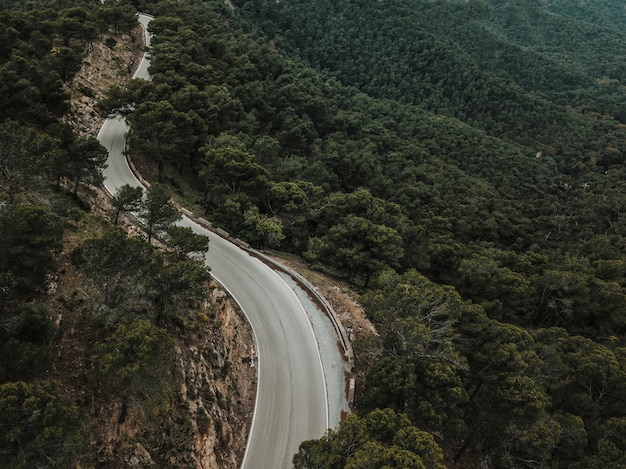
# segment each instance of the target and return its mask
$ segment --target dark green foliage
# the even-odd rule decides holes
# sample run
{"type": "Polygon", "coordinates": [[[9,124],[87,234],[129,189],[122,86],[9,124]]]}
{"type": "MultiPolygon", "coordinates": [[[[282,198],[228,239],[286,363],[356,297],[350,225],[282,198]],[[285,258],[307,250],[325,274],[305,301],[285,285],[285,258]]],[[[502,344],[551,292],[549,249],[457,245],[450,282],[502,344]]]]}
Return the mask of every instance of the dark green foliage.
{"type": "Polygon", "coordinates": [[[0,383],[12,381],[29,381],[37,378],[48,369],[50,358],[49,345],[55,336],[57,327],[52,321],[48,307],[44,304],[28,303],[18,304],[14,309],[9,309],[0,315],[0,356],[11,358],[0,361],[0,383]]]}
{"type": "Polygon", "coordinates": [[[194,132],[192,118],[187,114],[176,110],[170,102],[166,101],[153,102],[149,101],[138,105],[134,112],[127,117],[134,130],[130,135],[129,144],[134,146],[142,152],[151,156],[156,161],[160,183],[162,180],[162,169],[166,160],[175,163],[188,156],[193,147],[196,138],[194,132]]]}
{"type": "Polygon", "coordinates": [[[205,295],[205,283],[211,276],[201,259],[191,259],[178,253],[173,256],[165,256],[143,239],[128,237],[119,227],[106,232],[102,237],[85,240],[73,253],[74,262],[92,281],[98,292],[88,305],[91,315],[108,326],[141,318],[150,317],[161,324],[184,324],[189,312],[205,295]]]}
{"type": "Polygon", "coordinates": [[[149,244],[153,236],[157,235],[164,231],[182,216],[171,200],[171,193],[168,187],[162,184],[156,183],[147,188],[145,199],[142,201],[139,214],[145,225],[149,244]]]}
{"type": "Polygon", "coordinates": [[[462,435],[465,430],[465,424],[463,420],[463,406],[467,404],[468,398],[458,373],[454,366],[439,359],[413,360],[388,356],[371,366],[365,384],[367,393],[359,403],[361,409],[368,410],[383,406],[391,408],[406,415],[418,426],[426,431],[445,434],[445,438],[462,435]]]}
{"type": "Polygon", "coordinates": [[[239,193],[258,192],[265,184],[265,171],[262,166],[257,163],[255,156],[239,148],[232,146],[226,146],[227,142],[222,143],[218,141],[218,147],[209,149],[206,154],[203,168],[200,173],[201,177],[205,179],[207,199],[207,210],[211,209],[218,202],[224,200],[224,194],[230,194],[234,195],[239,193]]]}
{"type": "Polygon", "coordinates": [[[320,238],[311,238],[305,257],[311,261],[320,261],[338,268],[342,271],[347,273],[348,277],[359,276],[364,279],[364,285],[367,286],[372,275],[389,266],[397,266],[403,253],[401,245],[402,241],[397,231],[392,228],[382,225],[377,225],[367,218],[349,214],[328,230],[327,234],[320,238]]]}
{"type": "Polygon", "coordinates": [[[136,9],[130,4],[126,2],[119,2],[105,1],[99,16],[111,26],[113,27],[114,35],[123,32],[130,33],[133,27],[137,25],[136,9]]]}
{"type": "Polygon", "coordinates": [[[63,82],[72,77],[80,68],[86,44],[96,38],[100,27],[97,8],[64,5],[54,9],[49,2],[44,5],[34,5],[31,11],[8,9],[0,11],[0,33],[2,37],[0,51],[0,123],[9,118],[36,125],[45,125],[50,124],[69,111],[66,93],[63,89],[63,82]]]}
{"type": "Polygon", "coordinates": [[[4,194],[9,205],[15,204],[20,194],[39,187],[47,180],[49,181],[55,154],[53,141],[50,136],[23,125],[13,120],[9,120],[0,125],[0,164],[2,168],[0,175],[1,189],[4,194]]]}
{"type": "Polygon", "coordinates": [[[138,314],[145,305],[145,274],[150,268],[151,263],[155,262],[154,253],[154,248],[141,239],[133,238],[128,238],[120,228],[107,231],[102,237],[85,240],[75,251],[73,257],[74,263],[86,273],[102,295],[93,306],[93,313],[98,317],[103,317],[105,323],[115,323],[126,307],[138,314]]]}
{"type": "Polygon", "coordinates": [[[27,303],[20,305],[14,309],[13,313],[14,317],[10,321],[10,325],[6,328],[9,335],[24,342],[28,342],[38,344],[48,344],[52,339],[56,331],[56,325],[52,322],[49,309],[45,304],[27,303]]]}
{"type": "MultiPolygon", "coordinates": [[[[381,335],[357,346],[365,384],[356,397],[363,419],[351,418],[321,440],[305,443],[296,459],[298,467],[434,467],[442,462],[429,431],[452,461],[467,467],[619,467],[623,465],[625,292],[623,204],[625,172],[624,32],[624,11],[609,1],[582,2],[486,1],[314,2],[250,0],[232,12],[220,2],[154,4],[152,81],[133,81],[124,89],[114,89],[103,107],[126,112],[132,125],[130,149],[154,158],[160,178],[185,177],[211,220],[257,246],[287,249],[330,267],[367,290],[362,300],[381,335]],[[388,406],[400,415],[377,411],[388,406]]],[[[95,16],[117,30],[132,27],[128,4],[108,3],[102,9],[43,12],[0,12],[0,77],[6,161],[10,161],[19,135],[25,149],[11,168],[35,170],[1,174],[3,189],[14,206],[24,202],[30,185],[66,175],[75,183],[85,175],[71,172],[78,140],[60,127],[41,129],[66,110],[61,84],[79,66],[84,44],[93,38],[95,16]]],[[[83,244],[74,258],[93,282],[88,309],[107,314],[106,325],[124,325],[98,347],[99,377],[117,392],[128,383],[125,363],[146,363],[126,349],[121,338],[158,337],[159,333],[137,319],[151,318],[165,325],[185,326],[188,311],[202,297],[209,272],[183,255],[204,250],[206,243],[171,225],[169,192],[156,185],[151,216],[144,210],[149,236],[164,232],[176,252],[159,255],[146,244],[112,232],[83,244]],[[110,360],[114,368],[100,367],[117,342],[126,355],[110,360]]],[[[47,333],[41,311],[30,328],[16,336],[3,335],[3,347],[19,351],[21,361],[2,370],[6,379],[33,379],[45,366],[47,333]]],[[[37,275],[25,279],[17,256],[1,270],[3,306],[11,320],[17,296],[41,290],[51,251],[36,247],[37,275]]],[[[0,262],[21,249],[9,210],[0,262]]],[[[154,374],[148,367],[146,382],[129,385],[128,401],[167,400],[144,393],[154,374]]],[[[117,212],[136,209],[137,193],[118,193],[114,201],[117,212]]]]}
{"type": "MultiPolygon", "coordinates": [[[[379,406],[388,406],[406,415],[416,426],[441,436],[444,442],[461,442],[444,444],[457,462],[470,461],[477,457],[487,457],[499,467],[517,467],[517,460],[532,460],[569,465],[593,454],[603,435],[601,427],[609,418],[626,414],[623,397],[624,368],[623,355],[589,339],[571,336],[562,329],[543,330],[532,335],[520,328],[489,319],[481,308],[465,303],[452,288],[438,286],[415,272],[408,272],[403,275],[388,271],[374,279],[371,290],[364,295],[363,302],[369,314],[376,322],[380,335],[376,342],[357,346],[359,353],[367,357],[364,387],[357,399],[360,409],[367,411],[379,406]]],[[[618,459],[619,451],[610,456],[618,459]]]]}
{"type": "Polygon", "coordinates": [[[532,349],[533,342],[529,334],[520,328],[487,319],[480,309],[467,309],[459,323],[458,331],[464,339],[459,349],[467,357],[469,368],[464,384],[470,400],[465,412],[465,420],[469,428],[464,444],[456,454],[455,459],[462,457],[464,451],[478,447],[501,467],[515,467],[514,461],[520,459],[534,459],[545,464],[552,459],[552,452],[557,443],[559,427],[550,413],[550,403],[548,393],[538,381],[534,380],[538,358],[532,349]]]}
{"type": "Polygon", "coordinates": [[[3,357],[10,357],[0,362],[0,383],[5,383],[19,381],[25,381],[30,382],[41,378],[49,368],[51,359],[49,346],[24,341],[11,337],[5,340],[0,340],[0,352],[3,357]]]}
{"type": "Polygon", "coordinates": [[[468,369],[465,360],[455,348],[455,325],[464,306],[458,294],[449,288],[437,287],[414,270],[401,276],[390,270],[376,278],[372,290],[364,296],[364,304],[381,334],[380,339],[383,356],[369,363],[366,379],[366,392],[363,397],[362,404],[366,410],[386,406],[405,413],[416,425],[425,430],[441,432],[445,435],[459,435],[464,431],[463,408],[467,403],[468,397],[461,380],[462,371],[468,369]]]}
{"type": "Polygon", "coordinates": [[[174,368],[174,341],[165,330],[157,327],[148,321],[140,319],[126,325],[120,324],[113,333],[102,342],[96,344],[92,358],[94,367],[94,378],[98,381],[98,386],[110,393],[121,395],[125,403],[136,405],[145,412],[153,414],[157,416],[166,409],[169,400],[175,391],[172,375],[174,368]]]}
{"type": "MultiPolygon", "coordinates": [[[[570,98],[596,89],[595,77],[621,78],[624,72],[614,65],[620,62],[626,40],[622,33],[599,22],[595,25],[564,15],[553,15],[545,6],[531,2],[449,2],[403,1],[388,5],[366,1],[360,2],[356,11],[352,2],[298,2],[288,5],[259,1],[247,3],[245,9],[261,17],[259,23],[285,49],[298,51],[313,67],[332,72],[345,84],[358,86],[368,94],[418,105],[441,114],[451,115],[496,134],[504,134],[519,141],[531,139],[547,144],[551,139],[550,130],[570,123],[591,129],[591,123],[563,114],[549,102],[524,93],[522,89],[540,93],[552,101],[566,95],[570,98]],[[546,126],[536,126],[537,121],[546,118],[546,126]]],[[[560,144],[567,147],[572,143],[561,139],[560,144]]]]}
{"type": "Polygon", "coordinates": [[[397,467],[419,469],[443,469],[442,453],[432,436],[412,425],[407,418],[388,409],[383,410],[377,409],[359,418],[351,414],[336,430],[330,430],[321,440],[312,440],[302,443],[299,451],[294,458],[294,467],[301,469],[309,468],[346,469],[366,468],[371,469],[382,469],[388,467],[397,467]]]}
{"type": "Polygon", "coordinates": [[[33,206],[26,206],[0,212],[0,295],[0,305],[19,297],[29,298],[39,289],[43,289],[46,274],[54,265],[53,251],[60,247],[62,228],[61,223],[41,207],[33,206]]]}
{"type": "Polygon", "coordinates": [[[150,271],[146,280],[146,285],[148,289],[148,296],[151,300],[155,311],[155,320],[160,324],[173,322],[184,326],[188,309],[197,308],[199,301],[206,296],[206,288],[205,284],[210,278],[210,274],[204,263],[204,259],[178,259],[160,264],[156,264],[154,270],[150,271]]]}
{"type": "Polygon", "coordinates": [[[7,468],[50,467],[67,467],[80,462],[87,464],[91,462],[86,456],[90,435],[90,430],[78,408],[69,404],[60,396],[54,383],[50,381],[37,381],[30,383],[19,381],[0,385],[0,413],[2,417],[0,425],[0,464],[7,468]]]}
{"type": "MultiPolygon", "coordinates": [[[[364,411],[386,406],[405,414],[413,424],[440,436],[447,454],[460,464],[474,466],[487,461],[498,467],[518,467],[529,461],[539,466],[572,467],[619,461],[621,444],[614,431],[624,413],[619,401],[608,398],[621,390],[600,371],[609,368],[620,380],[624,356],[612,353],[608,339],[623,343],[625,300],[623,206],[624,151],[622,64],[626,41],[616,9],[607,3],[590,4],[486,1],[456,2],[281,2],[252,0],[231,14],[211,2],[211,12],[181,7],[154,22],[153,81],[117,91],[116,96],[138,104],[134,113],[152,114],[142,103],[160,103],[172,113],[186,113],[197,131],[185,154],[174,152],[163,160],[205,190],[199,196],[211,220],[254,244],[288,249],[338,272],[370,290],[362,298],[381,336],[362,346],[365,386],[357,401],[364,411]],[[566,337],[598,359],[597,388],[585,389],[573,370],[586,369],[564,343],[566,337]],[[545,347],[532,331],[555,326],[565,328],[564,336],[545,347]],[[554,375],[572,380],[556,384],[554,375]]],[[[328,440],[307,443],[298,464],[327,467],[347,465],[328,440]],[[307,459],[309,449],[321,459],[307,459]]],[[[360,467],[385,461],[408,468],[414,460],[393,459],[384,445],[371,442],[357,454],[360,467]]]]}
{"type": "Polygon", "coordinates": [[[167,239],[168,245],[174,249],[182,258],[185,256],[189,256],[195,259],[202,260],[204,259],[209,248],[209,238],[203,235],[194,233],[192,228],[174,225],[169,226],[167,229],[167,239]]]}
{"type": "Polygon", "coordinates": [[[126,184],[121,186],[112,197],[111,202],[115,210],[115,214],[114,225],[117,225],[119,216],[122,212],[132,212],[136,211],[140,208],[143,194],[143,187],[132,187],[126,184]]]}
{"type": "MultiPolygon", "coordinates": [[[[541,376],[546,380],[541,383],[549,389],[554,407],[565,413],[581,416],[588,430],[592,430],[597,424],[598,419],[603,421],[610,417],[626,415],[626,403],[623,398],[625,390],[626,365],[619,354],[589,339],[577,336],[569,336],[561,329],[551,329],[537,333],[537,347],[546,357],[542,364],[541,376]]],[[[590,436],[594,436],[592,431],[590,436]]]]}
{"type": "MultiPolygon", "coordinates": [[[[137,24],[134,8],[127,3],[47,2],[0,1],[0,242],[0,466],[4,468],[94,467],[99,444],[86,413],[102,415],[101,410],[123,397],[123,408],[134,405],[139,413],[159,419],[171,410],[169,401],[178,388],[175,376],[174,341],[168,332],[139,317],[183,325],[204,293],[208,271],[196,262],[171,254],[159,254],[143,240],[129,240],[120,230],[84,242],[74,255],[74,261],[82,267],[79,273],[66,266],[67,256],[60,251],[62,238],[65,246],[82,236],[76,229],[86,225],[94,229],[101,221],[81,220],[89,203],[76,195],[81,183],[100,185],[107,153],[94,137],[77,137],[68,125],[58,121],[69,109],[64,82],[71,80],[92,44],[108,26],[127,32],[137,24]],[[66,280],[69,271],[73,293],[56,290],[58,279],[66,280]],[[71,395],[74,406],[65,401],[65,395],[71,395]],[[63,395],[52,380],[60,382],[63,395]],[[107,326],[120,325],[113,333],[107,326]],[[70,183],[69,194],[63,189],[70,183]]],[[[142,190],[121,191],[114,203],[117,211],[137,210],[142,190]]],[[[162,214],[151,219],[153,232],[160,231],[164,223],[162,214]]],[[[198,243],[182,243],[183,249],[199,250],[198,243]]],[[[191,436],[188,428],[181,430],[188,445],[191,436]]],[[[81,89],[83,93],[93,95],[93,90],[81,89]]],[[[177,446],[171,452],[182,452],[177,446]]]]}
{"type": "Polygon", "coordinates": [[[96,185],[101,184],[103,180],[102,172],[105,167],[108,156],[108,151],[99,142],[95,137],[81,137],[76,139],[69,151],[66,160],[62,163],[68,173],[67,175],[74,184],[73,192],[76,194],[80,183],[84,182],[96,185]]]}

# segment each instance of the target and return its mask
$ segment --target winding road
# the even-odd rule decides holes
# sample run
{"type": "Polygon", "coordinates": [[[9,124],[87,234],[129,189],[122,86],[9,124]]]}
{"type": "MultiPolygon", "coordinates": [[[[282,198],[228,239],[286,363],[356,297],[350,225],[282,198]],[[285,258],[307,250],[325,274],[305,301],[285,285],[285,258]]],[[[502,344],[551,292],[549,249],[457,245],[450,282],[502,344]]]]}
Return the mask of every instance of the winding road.
{"type": "MultiPolygon", "coordinates": [[[[292,467],[292,459],[302,441],[321,437],[328,428],[337,424],[339,420],[338,410],[343,406],[343,371],[336,361],[343,361],[339,350],[321,353],[318,343],[336,343],[337,338],[318,336],[326,333],[313,326],[301,298],[282,276],[255,257],[185,216],[180,223],[210,238],[210,248],[205,260],[213,275],[236,300],[245,313],[253,329],[256,338],[258,385],[254,415],[242,467],[246,469],[266,468],[271,469],[292,467]],[[329,359],[328,353],[336,355],[329,359]]],[[[97,137],[109,152],[108,166],[104,173],[106,189],[113,195],[121,185],[141,186],[124,157],[125,137],[128,127],[124,119],[119,116],[106,119],[97,137]]],[[[144,57],[134,78],[150,79],[147,72],[148,58],[144,57]]],[[[140,14],[140,21],[145,27],[151,18],[140,14]]],[[[150,40],[146,32],[147,45],[150,40]]]]}

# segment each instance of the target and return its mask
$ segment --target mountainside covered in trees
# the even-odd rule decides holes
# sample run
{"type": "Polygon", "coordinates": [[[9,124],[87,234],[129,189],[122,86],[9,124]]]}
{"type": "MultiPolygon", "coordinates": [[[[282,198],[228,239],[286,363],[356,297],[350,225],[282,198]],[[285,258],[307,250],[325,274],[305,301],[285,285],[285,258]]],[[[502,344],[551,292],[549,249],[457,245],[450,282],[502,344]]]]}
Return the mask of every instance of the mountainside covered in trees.
{"type": "Polygon", "coordinates": [[[153,184],[141,202],[142,189],[125,186],[109,201],[100,185],[107,153],[94,136],[102,119],[88,103],[93,103],[103,83],[128,80],[133,65],[129,58],[142,55],[143,34],[131,4],[74,2],[30,4],[25,9],[13,2],[0,2],[0,467],[7,468],[156,466],[161,467],[237,467],[242,458],[254,403],[256,370],[249,363],[251,331],[225,293],[214,284],[202,260],[208,240],[170,223],[180,215],[171,203],[169,188],[153,184]],[[145,223],[145,234],[130,222],[125,212],[136,210],[145,223]],[[92,115],[68,115],[68,110],[80,108],[92,115]],[[168,246],[148,242],[150,237],[157,234],[168,246]],[[81,79],[73,81],[80,69],[81,79]]]}
{"type": "MultiPolygon", "coordinates": [[[[111,89],[103,110],[124,110],[133,128],[129,143],[132,156],[152,162],[155,178],[170,185],[176,197],[251,244],[293,252],[322,268],[351,280],[362,292],[361,301],[380,332],[374,338],[357,333],[354,345],[360,378],[354,415],[322,439],[304,443],[294,460],[296,467],[353,468],[375,467],[620,468],[626,460],[626,284],[624,205],[626,126],[624,85],[625,13],[620,1],[393,1],[237,0],[233,10],[220,1],[170,2],[134,2],[133,6],[154,14],[151,71],[154,80],[111,89]]],[[[29,102],[61,107],[63,97],[42,100],[33,92],[29,102]]],[[[17,111],[22,94],[14,91],[10,95],[17,111]]],[[[11,188],[12,179],[3,179],[3,187],[11,188]]]]}
{"type": "Polygon", "coordinates": [[[355,344],[362,377],[356,400],[358,414],[322,440],[305,444],[295,460],[298,467],[431,467],[441,463],[449,467],[622,467],[625,449],[626,401],[624,332],[626,324],[623,200],[625,133],[624,119],[623,10],[616,3],[457,1],[236,1],[234,11],[219,3],[205,2],[192,5],[154,4],[152,81],[112,90],[109,108],[133,103],[131,152],[153,157],[155,174],[212,220],[255,245],[287,250],[349,279],[363,290],[362,300],[381,335],[376,338],[361,337],[355,344]]]}

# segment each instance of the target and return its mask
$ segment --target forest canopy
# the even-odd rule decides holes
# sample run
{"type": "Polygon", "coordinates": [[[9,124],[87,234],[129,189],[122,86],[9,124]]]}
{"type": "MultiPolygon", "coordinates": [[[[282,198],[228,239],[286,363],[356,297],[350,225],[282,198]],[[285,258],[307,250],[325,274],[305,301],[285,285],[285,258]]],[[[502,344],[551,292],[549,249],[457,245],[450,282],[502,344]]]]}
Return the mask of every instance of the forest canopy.
{"type": "MultiPolygon", "coordinates": [[[[191,200],[212,221],[256,246],[286,250],[347,279],[363,291],[363,302],[381,337],[359,344],[364,377],[356,402],[364,420],[379,407],[404,414],[417,429],[435,435],[447,465],[487,462],[494,467],[522,467],[528,460],[544,466],[593,467],[620,462],[624,449],[612,430],[625,418],[620,380],[608,378],[624,374],[623,352],[626,312],[622,186],[625,142],[622,58],[626,39],[608,2],[596,4],[480,1],[314,2],[237,1],[233,10],[211,1],[188,7],[159,4],[154,9],[151,81],[114,90],[106,106],[134,103],[129,119],[139,125],[131,151],[151,154],[161,179],[175,183],[180,196],[191,200]],[[173,136],[164,142],[140,130],[157,124],[173,136]],[[584,378],[585,360],[598,361],[598,373],[584,378]],[[166,125],[161,116],[174,116],[166,125]]],[[[343,436],[344,428],[302,448],[297,464],[319,461],[343,436]]],[[[363,448],[386,462],[401,454],[367,437],[363,448]]],[[[350,467],[348,456],[328,467],[350,467]]]]}
{"type": "MultiPolygon", "coordinates": [[[[305,443],[294,460],[301,468],[321,462],[328,467],[358,467],[369,455],[378,466],[431,467],[622,467],[626,452],[623,431],[626,426],[626,286],[624,196],[626,137],[625,93],[626,13],[609,0],[592,2],[515,0],[371,1],[235,0],[232,8],[220,1],[140,2],[132,5],[152,14],[151,79],[111,89],[101,111],[122,110],[133,127],[128,150],[153,164],[158,193],[175,194],[214,223],[257,247],[291,251],[314,266],[350,281],[362,294],[362,302],[380,334],[354,343],[361,377],[356,398],[357,414],[319,440],[305,443]],[[352,454],[331,455],[347,441],[356,442],[352,454]]],[[[91,143],[71,138],[55,120],[67,110],[61,83],[80,65],[82,45],[92,39],[102,21],[126,27],[110,10],[90,27],[76,27],[77,19],[94,14],[76,8],[48,13],[13,2],[0,11],[2,28],[1,71],[0,162],[10,170],[2,173],[3,227],[2,301],[3,314],[25,314],[15,303],[32,299],[53,257],[50,250],[60,242],[58,218],[37,207],[21,205],[29,198],[26,186],[98,180],[98,151],[85,160],[74,157],[91,143]],[[24,249],[40,260],[28,276],[18,253],[24,249]],[[14,222],[25,217],[41,221],[35,227],[14,222]]],[[[193,300],[193,284],[204,277],[173,255],[166,258],[111,231],[87,241],[75,251],[75,263],[87,274],[101,270],[93,250],[125,246],[147,273],[166,270],[151,280],[137,278],[139,270],[117,273],[129,278],[115,285],[94,277],[91,284],[102,303],[103,321],[116,329],[100,351],[139,325],[160,335],[141,320],[164,326],[182,322],[176,307],[193,300]],[[117,325],[128,281],[150,294],[126,325],[117,325]],[[175,288],[181,280],[191,296],[159,296],[164,285],[175,288]]],[[[181,235],[156,224],[153,229],[175,240],[181,235]]],[[[2,336],[3,346],[24,336],[2,336]]],[[[40,392],[20,385],[19,392],[40,392]]]]}

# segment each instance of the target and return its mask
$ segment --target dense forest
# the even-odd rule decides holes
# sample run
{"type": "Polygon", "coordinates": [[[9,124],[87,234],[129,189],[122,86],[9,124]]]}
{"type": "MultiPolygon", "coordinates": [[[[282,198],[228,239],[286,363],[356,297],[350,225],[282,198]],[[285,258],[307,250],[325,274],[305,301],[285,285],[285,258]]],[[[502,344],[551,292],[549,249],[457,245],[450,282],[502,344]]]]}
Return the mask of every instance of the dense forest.
{"type": "MultiPolygon", "coordinates": [[[[357,334],[354,343],[359,377],[354,414],[320,440],[305,442],[293,461],[297,468],[415,467],[582,468],[626,467],[626,286],[624,198],[626,135],[625,95],[626,11],[615,1],[582,2],[571,0],[372,1],[236,0],[232,8],[219,1],[135,2],[131,6],[152,13],[151,82],[137,81],[111,89],[101,111],[124,112],[132,127],[128,145],[133,158],[149,160],[159,181],[180,201],[254,246],[292,252],[327,273],[349,280],[361,293],[361,302],[380,333],[373,337],[357,334]]],[[[38,45],[50,36],[31,34],[27,46],[4,47],[2,68],[4,149],[23,131],[24,153],[5,153],[41,169],[40,159],[65,158],[52,172],[3,172],[4,217],[18,217],[13,207],[22,199],[24,183],[66,177],[75,182],[82,171],[68,173],[74,146],[52,121],[63,112],[64,100],[57,84],[77,60],[70,52],[80,32],[60,27],[55,50],[38,45]],[[37,74],[37,60],[59,74],[37,74]]],[[[19,44],[23,25],[43,18],[36,8],[13,19],[1,34],[19,44]]],[[[35,245],[44,252],[36,281],[43,282],[55,237],[35,245]]],[[[3,266],[3,280],[23,281],[17,261],[3,266]]],[[[17,314],[9,293],[19,290],[4,287],[3,314],[17,314]]]]}

